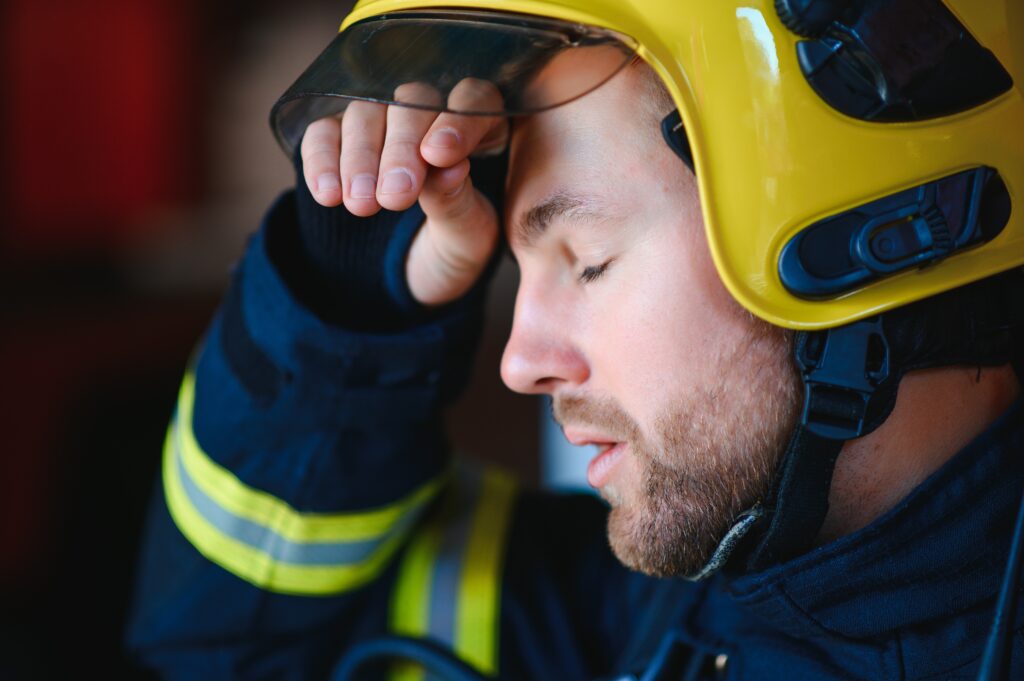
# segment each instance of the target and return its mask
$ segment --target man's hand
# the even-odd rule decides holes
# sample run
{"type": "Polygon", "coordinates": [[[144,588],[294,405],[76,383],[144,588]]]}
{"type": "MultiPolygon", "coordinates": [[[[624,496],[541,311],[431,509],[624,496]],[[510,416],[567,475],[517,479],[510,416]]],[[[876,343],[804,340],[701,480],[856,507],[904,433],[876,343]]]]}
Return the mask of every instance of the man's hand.
{"type": "MultiPolygon", "coordinates": [[[[313,197],[323,206],[332,207],[343,203],[352,214],[363,217],[373,215],[382,208],[398,211],[410,208],[418,199],[427,219],[411,245],[405,275],[412,295],[424,305],[438,305],[452,301],[468,291],[484,269],[498,242],[498,219],[493,205],[474,187],[469,176],[471,153],[485,153],[505,146],[509,128],[505,118],[461,115],[357,101],[350,103],[343,116],[320,119],[309,126],[300,146],[305,180],[313,197]]],[[[491,82],[465,78],[449,94],[450,108],[500,109],[501,96],[491,82]]],[[[395,94],[398,101],[440,102],[440,95],[426,85],[411,83],[399,87],[395,94]]]]}

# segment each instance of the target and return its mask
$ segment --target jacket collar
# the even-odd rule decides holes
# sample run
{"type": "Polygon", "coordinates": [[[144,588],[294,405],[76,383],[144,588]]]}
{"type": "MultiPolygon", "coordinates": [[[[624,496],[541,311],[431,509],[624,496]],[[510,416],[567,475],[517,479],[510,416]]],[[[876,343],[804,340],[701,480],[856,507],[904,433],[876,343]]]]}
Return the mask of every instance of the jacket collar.
{"type": "Polygon", "coordinates": [[[759,572],[725,580],[727,591],[747,609],[797,637],[826,632],[854,638],[875,637],[962,611],[996,595],[1005,565],[1016,512],[1024,485],[1024,398],[1020,399],[983,433],[912,492],[899,505],[867,527],[784,564],[759,572]]]}

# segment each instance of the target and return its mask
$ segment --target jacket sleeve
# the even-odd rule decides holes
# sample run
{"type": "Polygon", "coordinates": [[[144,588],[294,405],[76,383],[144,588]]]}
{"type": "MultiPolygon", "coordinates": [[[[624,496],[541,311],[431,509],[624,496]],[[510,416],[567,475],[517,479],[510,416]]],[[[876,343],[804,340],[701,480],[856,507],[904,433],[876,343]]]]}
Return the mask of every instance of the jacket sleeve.
{"type": "MultiPolygon", "coordinates": [[[[439,410],[463,385],[479,331],[479,290],[429,318],[390,333],[353,332],[325,323],[299,302],[275,266],[268,245],[280,230],[294,229],[294,197],[287,193],[270,211],[261,229],[251,240],[222,305],[185,376],[163,451],[162,475],[148,521],[127,638],[131,652],[169,679],[324,678],[350,641],[388,631],[391,588],[398,570],[395,556],[452,475],[439,410]]],[[[395,219],[420,222],[422,215],[413,210],[395,219]]]]}

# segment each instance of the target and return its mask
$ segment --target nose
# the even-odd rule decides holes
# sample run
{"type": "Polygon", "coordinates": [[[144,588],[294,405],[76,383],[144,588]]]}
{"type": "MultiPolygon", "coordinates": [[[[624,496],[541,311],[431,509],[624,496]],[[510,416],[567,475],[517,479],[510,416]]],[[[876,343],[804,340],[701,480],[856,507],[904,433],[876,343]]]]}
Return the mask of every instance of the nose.
{"type": "Polygon", "coordinates": [[[530,294],[521,286],[517,296],[512,329],[504,351],[501,363],[501,376],[504,383],[513,391],[526,394],[553,394],[562,387],[577,386],[585,382],[590,374],[589,366],[584,355],[574,342],[572,324],[567,310],[560,310],[554,295],[530,294]]]}

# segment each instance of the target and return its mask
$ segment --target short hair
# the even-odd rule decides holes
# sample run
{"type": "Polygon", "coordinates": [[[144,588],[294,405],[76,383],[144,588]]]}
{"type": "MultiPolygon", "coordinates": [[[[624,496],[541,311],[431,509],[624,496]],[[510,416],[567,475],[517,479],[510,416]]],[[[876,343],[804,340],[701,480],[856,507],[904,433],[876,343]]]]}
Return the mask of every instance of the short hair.
{"type": "Polygon", "coordinates": [[[669,91],[661,77],[655,72],[653,68],[637,55],[633,59],[627,68],[639,70],[642,80],[644,91],[642,103],[649,114],[655,117],[658,123],[676,107],[675,103],[669,91]]]}

